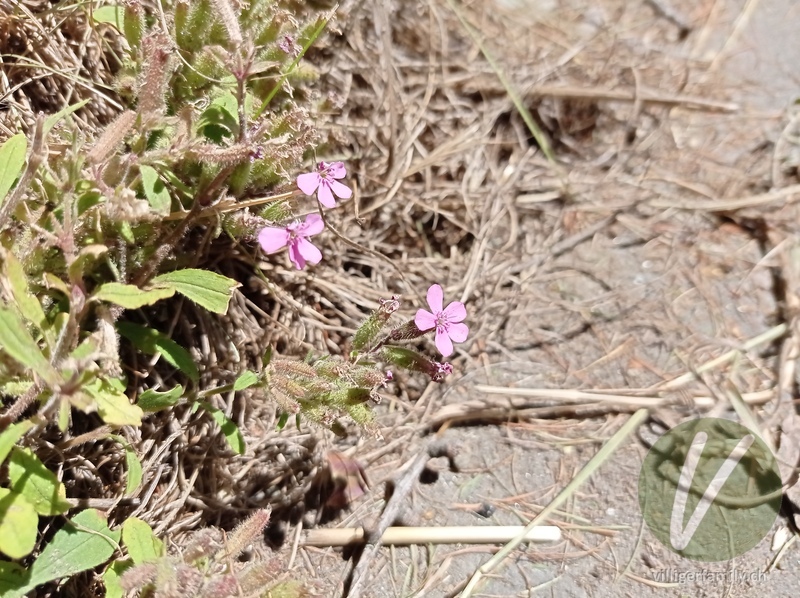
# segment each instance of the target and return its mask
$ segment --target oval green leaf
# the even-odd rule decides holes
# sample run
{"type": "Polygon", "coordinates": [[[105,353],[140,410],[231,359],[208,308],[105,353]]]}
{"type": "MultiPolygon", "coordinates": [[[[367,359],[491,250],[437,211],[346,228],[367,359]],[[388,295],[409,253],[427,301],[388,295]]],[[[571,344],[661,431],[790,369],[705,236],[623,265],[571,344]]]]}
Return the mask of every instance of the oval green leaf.
{"type": "Polygon", "coordinates": [[[28,586],[29,580],[29,571],[15,563],[7,561],[0,561],[0,595],[4,598],[19,598],[24,596],[25,590],[28,586]]]}
{"type": "Polygon", "coordinates": [[[183,269],[160,275],[153,279],[154,286],[164,287],[175,290],[206,309],[215,313],[222,314],[226,313],[234,289],[239,286],[238,282],[214,272],[198,269],[183,269]]]}
{"type": "Polygon", "coordinates": [[[101,285],[97,291],[93,294],[93,299],[110,302],[128,309],[137,309],[147,305],[151,305],[160,300],[171,297],[174,293],[175,289],[164,287],[147,290],[143,290],[133,285],[112,282],[101,285]]]}
{"type": "Polygon", "coordinates": [[[140,426],[143,412],[139,406],[131,404],[128,398],[122,391],[105,381],[96,380],[86,385],[83,389],[96,401],[98,413],[105,423],[118,426],[130,425],[135,426],[140,426]]]}
{"type": "Polygon", "coordinates": [[[97,510],[87,509],[78,514],[56,533],[30,568],[30,586],[35,587],[51,581],[71,576],[102,564],[108,560],[119,547],[120,532],[109,530],[105,517],[97,510]]]}
{"type": "Polygon", "coordinates": [[[30,449],[14,447],[8,463],[8,472],[11,490],[24,496],[26,500],[35,510],[39,515],[52,516],[68,511],[71,507],[66,500],[66,491],[64,486],[57,478],[30,449]]]}
{"type": "Polygon", "coordinates": [[[142,352],[149,355],[160,354],[165,360],[188,376],[193,382],[198,383],[199,373],[195,362],[190,353],[170,338],[159,331],[129,322],[117,322],[117,328],[120,334],[132,342],[142,352]]]}
{"type": "Polygon", "coordinates": [[[3,351],[22,365],[32,370],[51,386],[56,386],[58,382],[58,375],[43,354],[41,349],[31,336],[25,326],[17,315],[8,309],[0,308],[0,347],[3,351]]]}
{"type": "Polygon", "coordinates": [[[152,167],[147,165],[141,165],[140,171],[144,193],[150,205],[154,212],[160,215],[166,215],[170,213],[172,203],[170,194],[164,183],[159,176],[158,172],[152,167]]]}
{"type": "Polygon", "coordinates": [[[19,559],[29,555],[35,545],[38,528],[38,516],[33,506],[29,504],[21,494],[4,488],[0,488],[0,551],[13,559],[19,559]]]}
{"type": "Polygon", "coordinates": [[[254,372],[250,371],[246,371],[237,378],[234,383],[234,390],[237,391],[243,390],[254,385],[259,381],[259,376],[254,372]]]}
{"type": "Polygon", "coordinates": [[[33,423],[29,420],[24,420],[24,421],[11,425],[4,431],[0,435],[0,465],[3,463],[13,447],[16,443],[29,429],[33,427],[33,423]]]}
{"type": "Polygon", "coordinates": [[[156,412],[176,405],[180,400],[184,393],[184,389],[182,385],[178,385],[168,391],[161,392],[150,389],[143,392],[139,397],[136,404],[141,407],[146,412],[156,412]]]}
{"type": "Polygon", "coordinates": [[[136,452],[127,440],[121,436],[112,434],[108,437],[122,445],[125,452],[127,472],[125,495],[128,496],[137,490],[141,484],[143,476],[143,468],[140,460],[136,452]]]}
{"type": "Polygon", "coordinates": [[[17,178],[22,172],[26,157],[27,149],[27,140],[24,134],[20,133],[8,139],[0,148],[0,205],[1,205],[17,178]]]}
{"type": "Polygon", "coordinates": [[[204,401],[199,403],[200,407],[210,414],[214,420],[220,427],[230,447],[235,453],[240,455],[245,453],[246,448],[246,444],[241,432],[236,424],[231,420],[219,409],[204,401]]]}
{"type": "Polygon", "coordinates": [[[154,535],[150,526],[144,521],[135,517],[130,517],[123,522],[122,531],[122,539],[124,544],[127,548],[129,555],[135,564],[139,564],[154,561],[163,556],[165,551],[163,542],[154,535]]]}

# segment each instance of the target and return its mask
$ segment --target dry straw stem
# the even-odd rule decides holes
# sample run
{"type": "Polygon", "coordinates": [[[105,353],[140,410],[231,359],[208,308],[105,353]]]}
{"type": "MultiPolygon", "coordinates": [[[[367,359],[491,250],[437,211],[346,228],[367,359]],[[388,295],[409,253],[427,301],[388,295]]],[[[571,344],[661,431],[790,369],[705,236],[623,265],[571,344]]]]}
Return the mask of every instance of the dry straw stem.
{"type": "MultiPolygon", "coordinates": [[[[639,408],[656,409],[675,402],[672,398],[651,394],[678,390],[696,380],[703,374],[733,361],[743,353],[781,338],[788,330],[787,324],[780,324],[744,342],[740,349],[734,349],[706,362],[689,372],[648,389],[627,389],[623,395],[609,390],[590,390],[535,388],[516,388],[479,384],[475,385],[476,393],[496,396],[484,396],[478,400],[445,405],[426,422],[428,427],[436,428],[448,422],[482,419],[507,419],[510,412],[518,416],[522,415],[543,417],[574,414],[578,410],[596,409],[598,413],[609,412],[629,412],[639,408]],[[543,399],[568,404],[551,407],[538,405],[543,399]]],[[[731,393],[729,388],[728,399],[744,421],[749,421],[751,429],[758,430],[753,416],[745,417],[749,410],[748,405],[761,404],[773,398],[775,393],[772,389],[749,393],[731,393]]],[[[698,409],[710,409],[719,403],[715,397],[697,396],[691,400],[698,409]]]]}
{"type": "Polygon", "coordinates": [[[690,201],[681,201],[673,199],[657,199],[649,202],[651,206],[659,208],[669,208],[709,212],[716,212],[731,211],[749,208],[765,206],[772,203],[781,202],[791,203],[800,199],[800,184],[789,186],[778,190],[752,196],[732,199],[717,199],[690,201]]]}
{"type": "Polygon", "coordinates": [[[502,84],[506,92],[542,151],[550,163],[555,166],[557,162],[547,135],[536,122],[518,92],[481,39],[480,35],[468,21],[453,0],[447,0],[448,4],[472,39],[480,49],[482,53],[502,84]]]}
{"type": "MultiPolygon", "coordinates": [[[[523,535],[523,526],[446,526],[442,527],[389,527],[381,538],[381,543],[385,545],[440,544],[485,544],[504,543],[522,535],[522,541],[535,543],[556,542],[561,539],[561,530],[555,526],[540,526],[523,535]]],[[[354,544],[362,544],[366,542],[366,533],[362,527],[352,528],[324,529],[310,530],[301,544],[305,546],[327,547],[332,546],[346,546],[354,544]]]]}
{"type": "Polygon", "coordinates": [[[649,410],[641,409],[632,415],[628,420],[606,443],[590,461],[556,497],[524,528],[520,534],[507,544],[495,555],[475,572],[461,595],[462,598],[468,598],[473,594],[482,578],[494,572],[503,564],[506,559],[523,541],[527,534],[541,523],[557,509],[602,465],[611,457],[633,431],[643,423],[649,415],[649,410]]]}
{"type": "MultiPolygon", "coordinates": [[[[298,194],[298,191],[291,191],[270,196],[252,199],[238,202],[232,201],[224,201],[214,205],[204,208],[197,218],[205,218],[220,214],[257,206],[274,202],[290,198],[298,194]]],[[[168,214],[163,220],[182,220],[190,214],[190,211],[179,211],[168,214]]]]}

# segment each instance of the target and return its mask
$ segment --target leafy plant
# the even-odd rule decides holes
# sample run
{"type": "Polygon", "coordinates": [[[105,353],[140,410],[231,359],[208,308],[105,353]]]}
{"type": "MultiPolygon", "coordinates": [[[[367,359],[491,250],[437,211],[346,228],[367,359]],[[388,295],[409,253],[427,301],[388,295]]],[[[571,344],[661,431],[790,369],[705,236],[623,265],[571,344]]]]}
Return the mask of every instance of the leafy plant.
{"type": "MultiPolygon", "coordinates": [[[[162,315],[183,307],[196,317],[225,317],[241,283],[217,270],[211,247],[259,244],[265,255],[288,249],[290,261],[299,269],[321,262],[322,252],[307,239],[330,227],[322,210],[352,196],[342,162],[321,162],[315,171],[293,176],[317,140],[303,87],[315,74],[299,62],[333,15],[314,11],[302,22],[279,0],[254,0],[237,9],[231,0],[173,1],[162,15],[149,13],[144,2],[129,0],[90,11],[95,22],[116,26],[125,41],[115,88],[125,105],[111,124],[92,138],[75,126],[74,115],[87,106],[84,100],[36,121],[29,137],[18,133],[0,145],[0,394],[5,409],[0,417],[0,464],[7,464],[0,482],[0,551],[11,560],[0,561],[0,595],[16,596],[107,563],[123,544],[129,557],[115,560],[103,575],[109,597],[134,589],[166,596],[227,596],[239,592],[289,597],[303,594],[297,583],[276,584],[276,571],[261,562],[235,572],[229,562],[260,534],[270,517],[259,510],[224,542],[211,530],[200,530],[180,555],[168,555],[145,521],[129,517],[113,532],[100,512],[89,508],[66,518],[76,504],[62,449],[76,438],[113,443],[124,456],[125,496],[134,497],[145,481],[133,431],[154,413],[177,407],[212,420],[233,454],[246,453],[245,438],[217,395],[247,390],[273,399],[281,411],[280,428],[293,415],[344,434],[343,416],[378,435],[371,405],[394,376],[386,365],[418,371],[439,382],[453,369],[399,343],[415,340],[432,330],[445,357],[467,334],[464,307],[441,309],[441,289],[428,314],[400,324],[390,322],[400,305],[399,297],[383,300],[357,331],[348,356],[309,355],[303,360],[267,353],[258,367],[231,374],[232,382],[212,387],[192,348],[158,326],[162,315]],[[174,380],[168,385],[138,376],[129,363],[138,358],[157,359],[174,380]],[[321,211],[298,222],[302,194],[317,194],[321,211]],[[59,442],[40,442],[48,434],[59,442]],[[51,537],[45,530],[61,526],[51,537]]],[[[254,259],[247,265],[266,282],[254,259]]]]}

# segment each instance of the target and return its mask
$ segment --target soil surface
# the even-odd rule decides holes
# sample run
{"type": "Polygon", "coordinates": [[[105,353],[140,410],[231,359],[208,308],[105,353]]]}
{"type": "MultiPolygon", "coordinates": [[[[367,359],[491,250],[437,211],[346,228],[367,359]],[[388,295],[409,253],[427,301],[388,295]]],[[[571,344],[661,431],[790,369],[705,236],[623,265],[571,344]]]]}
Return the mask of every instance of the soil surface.
{"type": "MultiPolygon", "coordinates": [[[[326,85],[342,97],[342,113],[331,117],[330,134],[353,153],[347,157],[359,171],[361,215],[373,224],[397,217],[401,229],[370,244],[396,260],[430,264],[430,276],[444,284],[446,296],[467,302],[472,334],[455,361],[458,371],[446,384],[427,388],[415,404],[399,396],[382,404],[383,440],[363,439],[344,452],[364,465],[372,488],[329,526],[375,525],[385,504],[382,481],[397,479],[430,433],[437,432],[455,461],[456,472],[442,458],[430,461],[435,474],[414,486],[396,523],[415,526],[525,524],[544,508],[639,407],[650,407],[652,417],[548,520],[563,530],[563,540],[514,550],[503,568],[488,577],[475,596],[795,596],[800,590],[800,551],[789,539],[785,517],[755,549],[732,562],[702,564],[682,559],[662,547],[643,523],[636,496],[639,468],[650,443],[669,426],[703,415],[738,419],[730,395],[741,396],[789,472],[798,463],[797,386],[795,381],[797,282],[798,121],[791,105],[798,96],[796,28],[800,7],[790,0],[764,2],[737,0],[562,1],[488,0],[454,8],[444,0],[403,3],[343,2],[326,85]],[[503,86],[500,68],[551,143],[556,164],[549,162],[503,86]],[[406,236],[423,238],[424,254],[402,256],[392,251],[406,236]],[[532,393],[510,396],[506,389],[529,389],[532,393]]],[[[370,564],[367,596],[456,596],[499,546],[382,547],[370,564]]],[[[338,549],[300,548],[291,565],[325,596],[340,595],[351,566],[338,549]]],[[[372,281],[403,292],[402,282],[373,276],[372,281]]],[[[285,552],[291,551],[295,528],[286,531],[285,552]]],[[[360,231],[353,218],[346,232],[357,239],[360,231]]]]}

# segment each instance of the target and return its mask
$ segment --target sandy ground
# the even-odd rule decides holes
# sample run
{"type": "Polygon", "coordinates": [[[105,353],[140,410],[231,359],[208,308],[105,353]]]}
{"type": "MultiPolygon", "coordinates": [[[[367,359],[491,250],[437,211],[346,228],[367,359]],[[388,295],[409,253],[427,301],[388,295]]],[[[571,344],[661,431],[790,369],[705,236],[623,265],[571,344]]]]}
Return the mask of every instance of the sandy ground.
{"type": "MultiPolygon", "coordinates": [[[[345,441],[312,428],[276,430],[275,404],[242,395],[227,404],[247,440],[248,454],[231,458],[201,415],[174,420],[176,445],[190,457],[185,477],[174,452],[152,442],[144,456],[149,487],[155,471],[167,473],[137,512],[177,545],[206,525],[232,526],[255,508],[273,507],[272,551],[255,547],[289,577],[306,581],[312,596],[342,596],[354,563],[337,549],[303,547],[301,540],[311,527],[375,526],[384,508],[384,482],[397,480],[435,433],[455,463],[433,458],[425,475],[404,497],[395,525],[526,524],[547,506],[639,407],[650,408],[650,417],[548,520],[562,529],[562,541],[517,549],[473,596],[796,596],[800,590],[800,552],[782,517],[761,544],[733,562],[707,565],[680,559],[662,547],[643,524],[636,494],[640,465],[651,442],[668,427],[698,416],[738,417],[732,405],[741,403],[776,450],[788,481],[800,463],[800,425],[796,361],[800,353],[800,244],[796,203],[800,196],[800,118],[797,111],[800,7],[794,0],[425,0],[341,1],[335,25],[306,56],[321,77],[313,92],[326,101],[326,112],[317,115],[325,156],[346,161],[356,198],[330,217],[352,244],[323,238],[324,264],[300,273],[265,259],[264,270],[278,289],[271,312],[234,322],[252,350],[280,338],[275,351],[301,356],[310,348],[342,354],[355,323],[382,298],[400,292],[405,302],[398,317],[413,317],[429,284],[441,283],[447,300],[465,301],[471,334],[452,359],[457,372],[444,384],[428,384],[401,372],[377,409],[382,439],[352,429],[345,441]],[[331,448],[363,464],[371,487],[331,521],[320,522],[309,482],[331,448]],[[533,128],[520,114],[531,113],[533,128]]],[[[499,546],[382,547],[368,562],[366,597],[454,597],[499,546]]],[[[141,432],[158,438],[159,420],[150,420],[141,432]]],[[[266,293],[243,279],[243,293],[266,293]]],[[[0,119],[0,133],[9,134],[17,127],[0,119]]],[[[96,460],[107,461],[103,446],[95,446],[96,460]]],[[[796,486],[786,493],[799,504],[796,486]]]]}
{"type": "MultiPolygon", "coordinates": [[[[419,447],[419,430],[439,429],[459,468],[456,473],[436,459],[437,480],[414,488],[399,521],[406,525],[525,524],[564,487],[636,408],[602,400],[548,396],[547,389],[599,390],[667,400],[653,410],[655,419],[669,426],[698,415],[731,416],[726,389],[735,388],[751,405],[766,434],[783,445],[781,455],[794,464],[795,376],[785,357],[796,333],[762,344],[715,368],[701,365],[784,322],[793,330],[797,287],[793,286],[790,252],[796,246],[797,148],[791,104],[797,96],[796,65],[800,55],[793,26],[800,14],[793,2],[532,2],[501,0],[472,4],[463,12],[550,136],[563,171],[548,166],[479,49],[443,2],[413,3],[395,10],[345,3],[338,51],[354,72],[328,73],[331,84],[346,82],[350,100],[374,88],[377,124],[368,135],[352,132],[359,114],[346,110],[332,121],[332,134],[358,148],[366,211],[391,212],[382,198],[388,191],[399,212],[421,214],[420,231],[432,226],[433,250],[451,256],[446,288],[481,307],[459,373],[443,387],[427,390],[417,405],[393,402],[383,416],[389,449],[374,441],[363,441],[349,453],[365,461],[373,488],[338,525],[373,524],[384,504],[380,481],[393,478],[419,447]],[[381,52],[384,70],[368,75],[354,73],[369,51],[381,52]],[[443,103],[466,114],[459,129],[451,116],[436,120],[443,103]],[[510,400],[503,388],[537,389],[537,395],[510,400]],[[679,18],[672,22],[657,6],[671,8],[679,18]]],[[[734,562],[705,564],[680,559],[663,548],[642,523],[636,492],[640,464],[659,428],[651,425],[629,440],[550,520],[563,526],[563,542],[518,550],[475,596],[791,596],[800,590],[800,554],[795,546],[776,552],[787,524],[781,518],[759,546],[734,562]],[[683,573],[696,573],[700,580],[663,579],[683,573]]],[[[419,547],[383,549],[371,565],[368,596],[453,596],[498,547],[419,547]]],[[[295,566],[317,582],[321,595],[337,595],[350,567],[335,550],[307,549],[295,566]]]]}

